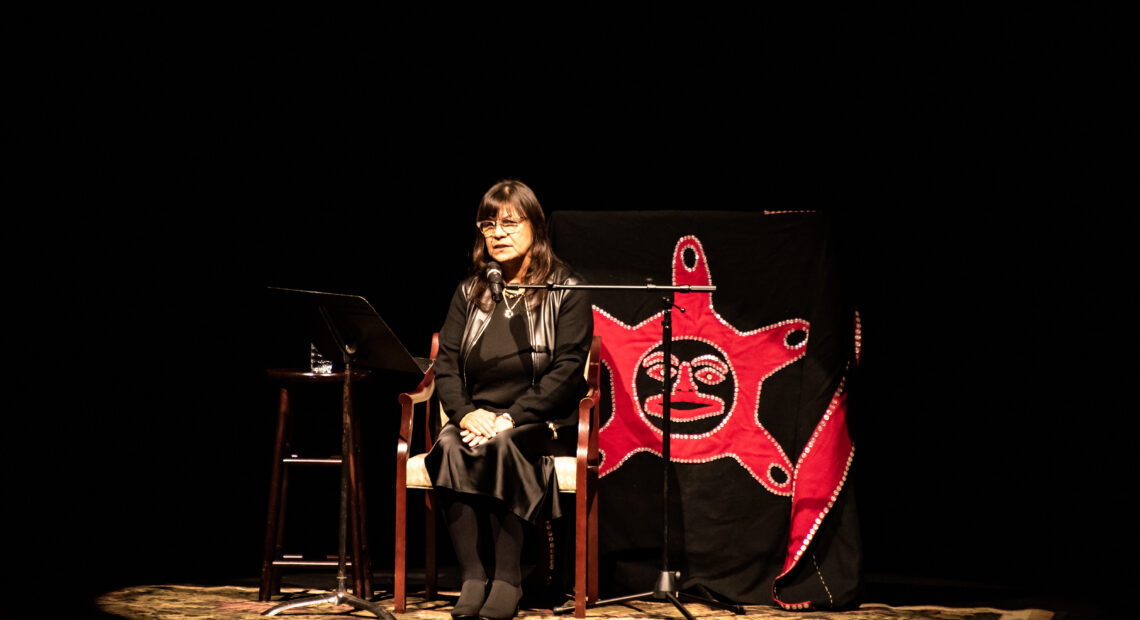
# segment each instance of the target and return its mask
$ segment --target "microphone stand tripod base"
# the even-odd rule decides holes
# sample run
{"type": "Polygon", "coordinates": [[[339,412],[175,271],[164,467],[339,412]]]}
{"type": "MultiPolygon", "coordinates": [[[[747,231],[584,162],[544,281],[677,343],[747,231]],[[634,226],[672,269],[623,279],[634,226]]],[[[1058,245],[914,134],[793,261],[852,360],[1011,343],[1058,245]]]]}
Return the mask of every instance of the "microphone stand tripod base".
{"type": "Polygon", "coordinates": [[[272,616],[287,610],[305,606],[326,603],[337,605],[350,605],[357,609],[371,612],[379,618],[386,620],[395,620],[393,615],[378,604],[361,599],[344,591],[338,591],[331,594],[310,596],[290,601],[283,602],[261,614],[267,616],[272,616]]]}
{"type": "MultiPolygon", "coordinates": [[[[722,609],[737,615],[746,614],[746,610],[740,605],[722,602],[715,599],[703,585],[696,586],[704,593],[703,598],[676,591],[676,580],[680,578],[680,571],[660,571],[654,591],[601,600],[587,605],[587,608],[647,599],[668,600],[688,620],[695,620],[694,616],[682,604],[681,599],[694,603],[702,604],[709,607],[722,609]]],[[[553,613],[558,614],[574,611],[574,604],[553,609],[553,613]]]]}

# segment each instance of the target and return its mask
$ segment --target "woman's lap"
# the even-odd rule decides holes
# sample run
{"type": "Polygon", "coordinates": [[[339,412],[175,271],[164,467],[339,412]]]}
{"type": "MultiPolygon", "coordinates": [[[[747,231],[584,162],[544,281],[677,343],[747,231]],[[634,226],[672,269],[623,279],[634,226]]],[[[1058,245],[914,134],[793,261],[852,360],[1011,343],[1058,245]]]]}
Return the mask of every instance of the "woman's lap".
{"type": "Polygon", "coordinates": [[[535,522],[546,513],[545,505],[552,504],[551,509],[558,513],[557,502],[547,501],[554,493],[554,468],[552,454],[572,454],[572,448],[561,436],[558,441],[552,439],[550,429],[540,424],[525,425],[504,431],[489,441],[474,448],[462,441],[458,427],[449,424],[444,428],[425,461],[434,485],[457,492],[498,498],[506,504],[507,508],[525,520],[535,522]]]}

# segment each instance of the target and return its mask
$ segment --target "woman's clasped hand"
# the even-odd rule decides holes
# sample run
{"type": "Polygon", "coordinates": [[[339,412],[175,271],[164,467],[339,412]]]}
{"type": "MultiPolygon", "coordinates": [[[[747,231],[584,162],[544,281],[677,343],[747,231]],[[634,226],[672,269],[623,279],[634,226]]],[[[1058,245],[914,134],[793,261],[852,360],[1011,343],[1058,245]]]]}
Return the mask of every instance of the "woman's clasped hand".
{"type": "Polygon", "coordinates": [[[465,415],[460,422],[460,436],[463,441],[472,447],[476,447],[491,440],[499,433],[514,427],[512,419],[506,415],[500,415],[484,409],[478,409],[465,415]]]}

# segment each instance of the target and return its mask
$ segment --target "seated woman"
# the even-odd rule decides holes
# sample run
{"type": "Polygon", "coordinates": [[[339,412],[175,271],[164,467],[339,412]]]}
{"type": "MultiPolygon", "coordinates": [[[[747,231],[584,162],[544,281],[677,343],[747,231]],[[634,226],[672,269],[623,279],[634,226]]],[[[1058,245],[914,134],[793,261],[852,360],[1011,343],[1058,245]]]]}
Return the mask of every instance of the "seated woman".
{"type": "Polygon", "coordinates": [[[425,461],[444,514],[463,577],[462,591],[451,615],[455,618],[511,619],[516,613],[522,593],[521,553],[527,528],[545,519],[559,517],[553,457],[573,454],[578,400],[587,392],[584,370],[592,337],[592,312],[585,291],[535,289],[497,290],[488,278],[488,265],[499,264],[503,283],[536,284],[572,284],[580,281],[552,252],[541,207],[532,189],[517,180],[499,182],[486,192],[477,211],[471,275],[459,284],[439,336],[439,349],[435,365],[437,393],[449,420],[425,461]],[[493,559],[480,556],[480,538],[489,538],[493,559]]]}

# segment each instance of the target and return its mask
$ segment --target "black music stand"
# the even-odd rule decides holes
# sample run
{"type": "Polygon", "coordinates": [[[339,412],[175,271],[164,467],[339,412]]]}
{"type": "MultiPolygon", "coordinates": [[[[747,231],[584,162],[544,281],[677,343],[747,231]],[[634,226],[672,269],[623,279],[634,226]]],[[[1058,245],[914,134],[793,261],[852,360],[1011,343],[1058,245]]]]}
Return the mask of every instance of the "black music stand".
{"type": "Polygon", "coordinates": [[[290,609],[322,603],[347,604],[357,609],[369,611],[386,620],[394,620],[394,616],[378,604],[350,594],[347,588],[347,524],[351,447],[353,443],[351,417],[351,379],[353,366],[423,375],[431,364],[430,360],[413,357],[370,304],[363,297],[331,293],[269,287],[271,293],[279,303],[290,306],[303,314],[318,317],[325,328],[316,337],[319,350],[323,353],[339,350],[345,366],[342,405],[342,450],[338,554],[338,568],[335,591],[329,594],[309,596],[280,603],[262,614],[271,616],[290,609]]]}
{"type": "MultiPolygon", "coordinates": [[[[688,620],[696,620],[682,603],[681,599],[727,610],[737,615],[746,613],[742,606],[715,600],[703,586],[698,586],[706,596],[699,597],[678,591],[677,582],[681,572],[669,570],[669,469],[671,462],[671,396],[673,381],[673,372],[666,371],[663,385],[662,474],[663,492],[663,521],[662,525],[663,545],[660,571],[652,590],[636,594],[598,601],[592,604],[587,604],[587,608],[649,598],[668,600],[688,620]]],[[[688,285],[656,285],[651,283],[644,285],[564,285],[550,283],[538,285],[506,284],[505,288],[515,290],[528,288],[554,290],[562,289],[639,291],[643,293],[665,293],[661,300],[663,313],[662,322],[662,337],[664,360],[671,360],[672,330],[672,308],[685,309],[675,305],[675,292],[715,292],[716,286],[688,285]]],[[[574,605],[554,608],[555,615],[574,610],[574,605]]]]}

